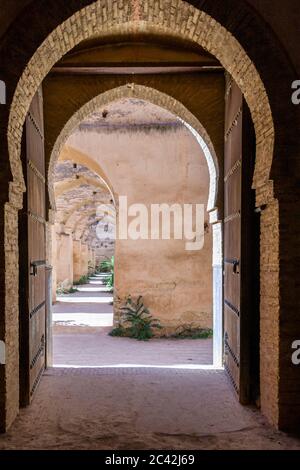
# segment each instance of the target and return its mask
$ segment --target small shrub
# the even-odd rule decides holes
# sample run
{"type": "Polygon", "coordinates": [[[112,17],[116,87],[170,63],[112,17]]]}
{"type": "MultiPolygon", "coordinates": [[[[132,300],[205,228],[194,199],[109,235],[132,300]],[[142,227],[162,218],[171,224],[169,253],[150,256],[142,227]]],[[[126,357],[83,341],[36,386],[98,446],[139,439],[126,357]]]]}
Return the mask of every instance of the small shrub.
{"type": "Polygon", "coordinates": [[[106,287],[112,291],[114,286],[114,274],[113,272],[109,274],[108,275],[108,276],[103,280],[106,287]]]}
{"type": "Polygon", "coordinates": [[[123,336],[134,338],[138,340],[148,340],[154,336],[154,329],[160,329],[161,325],[157,319],[153,318],[149,311],[145,306],[142,299],[142,296],[139,296],[136,302],[132,300],[131,296],[128,296],[125,306],[120,309],[122,313],[121,324],[110,332],[111,336],[123,336]]]}
{"type": "Polygon", "coordinates": [[[105,260],[100,263],[100,272],[105,273],[109,273],[113,272],[114,268],[114,256],[112,256],[111,259],[109,259],[105,260]]]}
{"type": "Polygon", "coordinates": [[[109,332],[109,335],[113,337],[124,337],[128,336],[128,332],[125,330],[127,329],[122,326],[118,326],[109,332]]]}
{"type": "Polygon", "coordinates": [[[109,288],[112,292],[114,285],[114,256],[109,260],[104,260],[100,265],[100,271],[103,273],[107,273],[107,275],[103,280],[103,281],[107,288],[109,288]]]}
{"type": "Polygon", "coordinates": [[[88,284],[89,280],[89,276],[88,275],[84,275],[78,280],[73,282],[75,283],[72,284],[77,285],[81,285],[88,284]]]}

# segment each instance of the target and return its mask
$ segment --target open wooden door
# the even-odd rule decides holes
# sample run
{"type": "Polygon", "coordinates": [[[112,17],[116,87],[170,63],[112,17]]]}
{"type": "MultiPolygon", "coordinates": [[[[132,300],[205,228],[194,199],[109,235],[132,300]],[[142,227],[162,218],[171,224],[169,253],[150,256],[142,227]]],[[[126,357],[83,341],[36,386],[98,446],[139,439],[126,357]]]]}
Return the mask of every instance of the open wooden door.
{"type": "Polygon", "coordinates": [[[237,85],[236,85],[228,75],[226,83],[225,134],[224,181],[224,366],[239,397],[241,403],[246,404],[257,397],[258,371],[258,356],[259,330],[258,320],[259,274],[257,261],[259,253],[255,207],[254,192],[251,188],[255,161],[255,135],[249,110],[237,85]]]}
{"type": "Polygon", "coordinates": [[[20,216],[20,230],[19,234],[20,242],[20,343],[20,402],[22,406],[28,405],[31,401],[37,388],[45,367],[46,320],[45,316],[46,298],[46,282],[45,278],[46,258],[46,235],[45,176],[44,130],[43,119],[43,105],[42,90],[39,89],[33,100],[26,118],[23,143],[23,161],[27,192],[24,199],[24,207],[20,216]]]}

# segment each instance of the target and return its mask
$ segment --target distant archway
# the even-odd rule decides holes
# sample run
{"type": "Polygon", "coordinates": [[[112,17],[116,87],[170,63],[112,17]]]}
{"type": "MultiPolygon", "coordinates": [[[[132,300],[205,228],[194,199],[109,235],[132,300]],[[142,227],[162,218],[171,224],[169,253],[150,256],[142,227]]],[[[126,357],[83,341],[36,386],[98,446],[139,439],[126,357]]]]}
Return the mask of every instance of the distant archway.
{"type": "MultiPolygon", "coordinates": [[[[86,155],[66,145],[67,139],[83,120],[98,109],[115,101],[125,98],[134,97],[149,102],[169,111],[177,117],[188,129],[196,139],[203,152],[207,162],[210,178],[209,196],[207,207],[208,213],[216,209],[218,186],[218,179],[219,175],[218,160],[212,142],[206,130],[190,111],[182,104],[177,100],[168,95],[150,87],[143,86],[132,83],[112,89],[97,96],[88,102],[83,106],[71,117],[62,130],[52,150],[49,164],[48,175],[48,186],[50,203],[52,208],[55,207],[54,198],[53,179],[54,167],[58,160],[65,160],[69,159],[85,165],[90,168],[101,177],[104,182],[107,182],[107,178],[98,164],[86,155]]],[[[114,193],[110,183],[106,183],[112,195],[114,193]]]]}
{"type": "Polygon", "coordinates": [[[17,199],[21,208],[21,195],[25,188],[20,154],[21,150],[22,127],[32,99],[42,81],[55,63],[77,44],[86,39],[111,33],[138,33],[141,29],[145,32],[176,36],[194,41],[216,57],[231,75],[242,91],[249,106],[256,132],[257,145],[256,154],[256,163],[254,177],[254,187],[259,187],[268,183],[273,156],[274,144],[274,126],[267,93],[255,66],[242,47],[232,34],[219,23],[206,13],[181,0],[177,3],[176,8],[170,9],[168,2],[162,4],[160,8],[160,14],[156,15],[156,4],[154,0],[132,2],[129,15],[120,7],[112,9],[99,0],[79,11],[55,29],[41,45],[29,62],[19,81],[11,106],[8,128],[8,148],[13,178],[10,194],[14,194],[14,203],[17,199]]]}

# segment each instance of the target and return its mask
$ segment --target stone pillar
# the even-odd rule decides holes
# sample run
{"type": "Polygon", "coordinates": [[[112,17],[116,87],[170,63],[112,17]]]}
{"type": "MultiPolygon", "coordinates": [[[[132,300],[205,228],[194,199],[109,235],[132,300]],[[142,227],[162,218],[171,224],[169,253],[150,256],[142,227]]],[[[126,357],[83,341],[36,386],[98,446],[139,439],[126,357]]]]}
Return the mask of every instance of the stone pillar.
{"type": "Polygon", "coordinates": [[[92,252],[92,256],[93,268],[95,272],[96,266],[96,259],[95,250],[93,247],[92,252]]]}
{"type": "Polygon", "coordinates": [[[99,248],[96,248],[95,251],[95,265],[97,268],[100,264],[100,259],[99,248]]]}
{"type": "Polygon", "coordinates": [[[82,274],[81,263],[81,241],[79,240],[73,240],[73,281],[77,281],[81,278],[82,274]]]}
{"type": "Polygon", "coordinates": [[[87,275],[88,273],[88,247],[86,244],[82,243],[81,244],[81,275],[87,275]]]}
{"type": "Polygon", "coordinates": [[[57,277],[57,284],[63,284],[64,287],[71,287],[73,283],[73,240],[71,235],[66,233],[60,233],[57,239],[57,269],[56,273],[57,277]]]}
{"type": "Polygon", "coordinates": [[[279,298],[279,211],[278,202],[274,200],[269,203],[261,215],[260,256],[260,380],[261,408],[262,412],[274,426],[278,426],[279,414],[279,386],[278,382],[279,374],[279,313],[280,311],[279,298]]]}
{"type": "Polygon", "coordinates": [[[93,271],[92,262],[92,250],[89,246],[88,249],[88,271],[90,275],[93,271]]]}
{"type": "Polygon", "coordinates": [[[279,409],[278,424],[280,429],[290,432],[299,431],[300,415],[300,366],[299,362],[300,356],[300,308],[299,287],[300,245],[300,220],[299,216],[300,206],[300,194],[295,191],[296,185],[289,191],[284,187],[284,193],[279,196],[279,216],[280,220],[279,233],[279,277],[277,280],[277,285],[274,283],[270,284],[270,290],[275,290],[279,286],[279,296],[280,301],[279,320],[279,409]]]}
{"type": "Polygon", "coordinates": [[[45,271],[46,279],[46,367],[53,367],[53,333],[52,302],[51,298],[52,286],[53,282],[52,281],[52,270],[53,270],[52,266],[47,266],[45,271]]]}
{"type": "Polygon", "coordinates": [[[55,225],[51,225],[51,249],[52,253],[51,254],[52,274],[51,279],[52,277],[52,302],[56,302],[57,277],[56,273],[57,271],[57,238],[56,229],[55,225]]]}

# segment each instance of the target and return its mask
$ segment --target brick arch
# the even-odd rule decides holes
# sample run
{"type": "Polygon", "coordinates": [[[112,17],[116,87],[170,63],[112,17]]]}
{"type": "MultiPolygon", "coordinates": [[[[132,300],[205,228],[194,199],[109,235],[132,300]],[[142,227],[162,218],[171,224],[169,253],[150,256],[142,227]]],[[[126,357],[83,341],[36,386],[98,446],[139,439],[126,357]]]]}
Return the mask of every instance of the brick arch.
{"type": "Polygon", "coordinates": [[[78,230],[82,230],[81,231],[85,230],[85,229],[90,218],[95,216],[95,221],[99,221],[100,219],[100,215],[98,220],[97,218],[97,208],[91,206],[91,207],[87,209],[85,213],[83,214],[78,213],[77,217],[74,221],[72,228],[74,232],[78,232],[78,230]]]}
{"type": "MultiPolygon", "coordinates": [[[[280,156],[280,152],[291,133],[288,129],[280,130],[284,106],[278,103],[277,94],[278,81],[271,79],[278,70],[287,70],[285,76],[288,80],[294,74],[284,52],[269,30],[254,12],[245,3],[238,0],[209,0],[205,2],[198,0],[187,0],[200,5],[200,10],[181,0],[128,0],[126,9],[122,9],[123,3],[113,0],[102,1],[82,0],[78,3],[56,0],[40,0],[37,5],[24,11],[25,18],[10,29],[1,52],[1,57],[8,76],[8,103],[11,103],[7,136],[7,141],[12,178],[9,187],[9,202],[5,206],[5,284],[10,287],[18,276],[18,210],[22,205],[22,193],[25,189],[20,157],[21,141],[24,121],[32,99],[40,84],[55,63],[78,43],[97,34],[101,36],[110,34],[135,33],[140,32],[177,37],[196,42],[218,58],[240,87],[249,105],[256,131],[256,164],[253,185],[256,190],[257,205],[268,204],[261,218],[261,246],[263,251],[261,275],[263,288],[261,306],[264,334],[262,338],[262,358],[272,357],[272,362],[264,360],[263,373],[271,379],[265,380],[262,396],[262,409],[272,422],[278,426],[279,400],[279,386],[272,383],[272,376],[279,376],[279,340],[268,335],[270,317],[273,323],[279,319],[279,203],[273,199],[273,186],[270,176],[274,147],[274,127],[269,99],[271,103],[276,127],[276,158],[280,156]],[[10,48],[15,34],[24,38],[22,47],[10,48]],[[256,50],[250,40],[259,36],[266,47],[256,50]],[[35,35],[28,31],[30,21],[41,21],[35,35]],[[12,72],[9,67],[16,54],[20,59],[12,72]],[[88,6],[75,13],[77,4],[88,6]],[[46,19],[45,6],[50,13],[46,19]],[[267,94],[260,73],[268,89],[267,94]],[[271,278],[274,289],[269,288],[271,278]]],[[[5,390],[0,398],[4,405],[5,427],[9,426],[18,412],[18,293],[6,288],[5,301],[5,329],[7,333],[7,363],[5,367],[5,390]]],[[[290,99],[290,91],[285,85],[284,93],[287,103],[290,99]]]]}
{"type": "MultiPolygon", "coordinates": [[[[74,225],[74,233],[76,234],[76,238],[81,240],[83,236],[86,231],[90,229],[90,228],[95,222],[89,222],[89,218],[92,216],[95,216],[95,221],[98,223],[104,218],[98,215],[98,210],[96,209],[90,211],[88,215],[84,216],[81,217],[74,225]]],[[[114,224],[114,223],[113,219],[109,216],[107,219],[110,223],[114,224]]]]}
{"type": "Polygon", "coordinates": [[[59,181],[54,184],[54,188],[55,196],[56,199],[64,194],[65,192],[78,188],[83,185],[88,185],[93,187],[96,189],[107,189],[105,185],[98,179],[95,177],[90,177],[82,175],[77,179],[75,180],[65,180],[59,181]]]}
{"type": "MultiPolygon", "coordinates": [[[[80,239],[84,242],[82,243],[86,243],[87,239],[91,234],[91,231],[92,227],[94,224],[95,223],[91,222],[89,223],[88,223],[81,233],[80,239]]],[[[92,244],[93,242],[100,243],[106,243],[106,240],[102,240],[97,237],[97,226],[100,221],[98,221],[96,226],[94,227],[96,233],[95,233],[92,239],[92,244]]],[[[112,240],[107,240],[110,241],[112,240]]],[[[79,236],[79,233],[78,234],[79,236]]]]}
{"type": "Polygon", "coordinates": [[[85,214],[79,210],[85,207],[87,208],[87,210],[92,207],[94,208],[96,204],[101,204],[101,202],[100,201],[96,201],[92,198],[88,198],[84,199],[79,202],[77,202],[69,207],[69,209],[65,211],[62,219],[62,223],[68,228],[72,228],[72,223],[70,223],[70,220],[76,219],[76,217],[81,217],[85,214]]]}
{"type": "MultiPolygon", "coordinates": [[[[135,84],[136,83],[128,83],[128,84],[109,90],[97,96],[89,101],[74,114],[65,125],[55,143],[51,153],[48,171],[48,185],[50,205],[52,209],[55,207],[54,199],[54,184],[53,180],[54,168],[58,160],[64,159],[68,158],[68,148],[65,144],[68,138],[73,131],[81,122],[98,109],[116,101],[126,98],[134,97],[151,103],[167,110],[179,118],[180,121],[186,126],[196,139],[202,150],[207,161],[210,178],[209,198],[207,208],[209,212],[216,208],[219,170],[218,167],[218,159],[212,142],[206,130],[198,120],[182,103],[168,95],[153,88],[135,84]]],[[[91,163],[84,162],[84,165],[91,169],[91,163]]],[[[92,168],[97,174],[101,176],[97,168],[92,168]]],[[[78,152],[74,150],[71,154],[78,152]]],[[[113,188],[110,185],[112,193],[113,188]]]]}
{"type": "Polygon", "coordinates": [[[56,204],[55,203],[54,182],[53,178],[55,165],[60,158],[60,161],[71,161],[86,167],[91,171],[95,173],[100,179],[104,186],[110,194],[115,205],[115,197],[112,186],[107,176],[99,164],[88,155],[70,146],[61,146],[59,153],[56,154],[56,159],[53,159],[52,164],[50,163],[51,167],[48,172],[49,177],[48,182],[49,193],[50,207],[51,205],[50,212],[55,211],[56,204]]]}
{"type": "Polygon", "coordinates": [[[171,0],[158,4],[156,0],[133,0],[129,2],[130,8],[125,9],[113,0],[104,3],[98,0],[78,11],[58,26],[44,41],[30,59],[17,85],[11,105],[8,127],[8,149],[13,180],[10,184],[10,203],[19,209],[22,205],[22,196],[25,186],[20,155],[23,124],[32,99],[39,86],[54,64],[76,45],[89,38],[108,34],[137,33],[141,31],[148,33],[175,36],[195,42],[214,55],[231,75],[241,89],[249,106],[255,127],[257,143],[256,156],[256,163],[253,184],[256,189],[269,183],[274,147],[274,127],[270,105],[264,85],[255,66],[235,37],[210,15],[181,0],[171,0]],[[159,5],[159,15],[156,9],[159,5]]]}
{"type": "Polygon", "coordinates": [[[65,225],[69,228],[72,228],[72,224],[69,225],[70,219],[72,219],[72,217],[76,217],[76,213],[80,217],[84,217],[84,213],[80,215],[80,209],[84,206],[89,206],[93,208],[94,210],[98,210],[98,214],[99,212],[98,207],[102,208],[106,207],[106,214],[110,215],[111,217],[115,216],[115,212],[112,206],[105,204],[90,198],[87,198],[74,205],[70,207],[70,210],[65,213],[65,216],[62,222],[65,225]]]}

